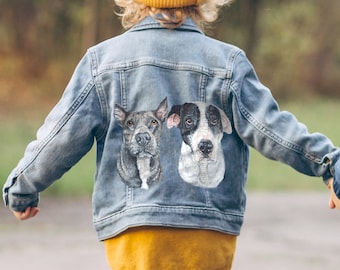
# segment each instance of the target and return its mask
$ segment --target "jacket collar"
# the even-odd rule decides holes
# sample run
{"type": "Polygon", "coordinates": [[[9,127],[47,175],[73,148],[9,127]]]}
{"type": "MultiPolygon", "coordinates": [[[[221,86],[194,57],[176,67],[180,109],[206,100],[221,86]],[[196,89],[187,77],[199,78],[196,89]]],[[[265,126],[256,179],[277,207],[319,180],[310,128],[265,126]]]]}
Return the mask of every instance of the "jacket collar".
{"type": "MultiPolygon", "coordinates": [[[[149,16],[144,19],[136,25],[127,31],[129,32],[138,31],[150,29],[167,29],[163,26],[156,20],[153,17],[149,16]]],[[[197,27],[197,26],[191,18],[187,18],[183,24],[178,28],[174,29],[176,30],[185,31],[194,31],[203,34],[202,30],[197,27]]]]}

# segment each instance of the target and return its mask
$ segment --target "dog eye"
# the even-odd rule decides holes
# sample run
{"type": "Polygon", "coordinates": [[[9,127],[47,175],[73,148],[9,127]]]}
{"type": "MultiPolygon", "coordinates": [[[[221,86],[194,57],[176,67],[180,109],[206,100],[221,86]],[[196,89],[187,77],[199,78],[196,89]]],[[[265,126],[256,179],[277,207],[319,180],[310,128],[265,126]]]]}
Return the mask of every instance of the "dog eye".
{"type": "Polygon", "coordinates": [[[152,121],[151,119],[151,125],[155,126],[156,125],[158,124],[157,120],[153,119],[152,121]]]}
{"type": "Polygon", "coordinates": [[[132,120],[128,120],[126,123],[127,127],[133,127],[133,121],[132,120]]]}
{"type": "Polygon", "coordinates": [[[213,119],[210,121],[211,125],[216,126],[218,124],[218,120],[217,119],[213,119]]]}
{"type": "Polygon", "coordinates": [[[185,123],[187,124],[185,125],[191,126],[193,124],[193,120],[191,118],[187,118],[189,119],[186,119],[185,123]]]}

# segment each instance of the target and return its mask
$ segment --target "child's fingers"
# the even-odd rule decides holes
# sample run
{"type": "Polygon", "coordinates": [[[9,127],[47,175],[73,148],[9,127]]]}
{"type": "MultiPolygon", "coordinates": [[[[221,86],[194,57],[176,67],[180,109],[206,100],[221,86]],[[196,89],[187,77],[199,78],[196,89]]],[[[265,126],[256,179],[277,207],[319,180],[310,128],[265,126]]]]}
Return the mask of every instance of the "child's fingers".
{"type": "Polygon", "coordinates": [[[24,212],[21,212],[13,211],[14,216],[19,220],[23,220],[26,219],[30,210],[28,207],[24,212]]]}
{"type": "Polygon", "coordinates": [[[331,197],[329,200],[329,207],[330,209],[334,209],[336,206],[331,197]]]}
{"type": "Polygon", "coordinates": [[[33,207],[32,206],[31,211],[30,217],[32,217],[37,216],[35,215],[39,212],[39,208],[35,207],[33,207]]]}
{"type": "Polygon", "coordinates": [[[19,212],[13,211],[13,213],[18,220],[25,220],[35,216],[39,211],[40,210],[36,207],[30,207],[26,208],[24,212],[19,212]]]}
{"type": "Polygon", "coordinates": [[[333,209],[338,208],[336,209],[340,209],[340,200],[337,196],[334,191],[333,185],[334,179],[332,178],[328,181],[327,186],[330,191],[330,197],[329,204],[329,208],[333,209]]]}

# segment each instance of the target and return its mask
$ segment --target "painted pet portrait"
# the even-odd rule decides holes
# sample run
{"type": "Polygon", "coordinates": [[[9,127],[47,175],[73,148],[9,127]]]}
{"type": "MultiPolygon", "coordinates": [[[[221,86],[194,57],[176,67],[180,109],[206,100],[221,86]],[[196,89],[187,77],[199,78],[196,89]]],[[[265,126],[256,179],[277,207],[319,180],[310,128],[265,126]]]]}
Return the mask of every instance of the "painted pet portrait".
{"type": "Polygon", "coordinates": [[[162,171],[160,163],[160,159],[159,146],[162,128],[164,122],[166,117],[168,107],[167,98],[165,98],[155,110],[146,111],[130,112],[127,111],[121,106],[115,103],[114,114],[115,119],[118,120],[123,129],[123,143],[121,148],[120,157],[117,163],[118,171],[122,179],[128,186],[137,188],[148,189],[153,184],[161,180],[162,176],[162,171]]]}
{"type": "Polygon", "coordinates": [[[172,106],[168,116],[167,123],[167,128],[177,127],[180,131],[183,140],[178,168],[179,173],[183,180],[196,186],[207,188],[212,188],[217,187],[224,177],[225,171],[225,163],[221,143],[223,132],[228,134],[232,133],[230,121],[223,111],[214,105],[201,102],[192,102],[172,106]]]}

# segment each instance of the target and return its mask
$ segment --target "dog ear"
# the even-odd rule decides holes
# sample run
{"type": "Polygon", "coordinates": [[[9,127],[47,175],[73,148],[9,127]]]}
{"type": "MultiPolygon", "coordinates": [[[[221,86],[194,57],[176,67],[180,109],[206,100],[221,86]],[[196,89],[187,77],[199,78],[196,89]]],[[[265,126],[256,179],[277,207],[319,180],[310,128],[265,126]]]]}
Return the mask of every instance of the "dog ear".
{"type": "Polygon", "coordinates": [[[127,113],[124,109],[124,108],[117,104],[115,104],[114,109],[114,115],[115,119],[119,121],[121,125],[122,123],[123,125],[124,120],[126,119],[127,113]]]}
{"type": "Polygon", "coordinates": [[[168,115],[167,124],[167,128],[169,129],[173,127],[177,127],[180,122],[180,115],[181,105],[173,105],[168,115]]]}
{"type": "Polygon", "coordinates": [[[223,130],[225,133],[230,134],[232,133],[232,129],[230,121],[226,115],[223,110],[219,109],[221,116],[221,118],[223,130]]]}
{"type": "Polygon", "coordinates": [[[156,114],[157,118],[158,118],[162,121],[166,120],[165,119],[168,108],[167,98],[165,98],[160,104],[156,110],[156,114]]]}

